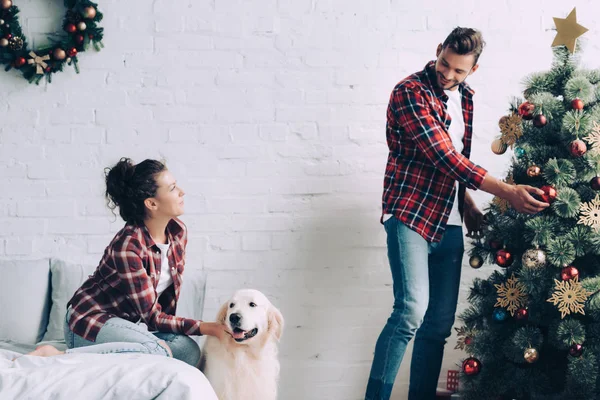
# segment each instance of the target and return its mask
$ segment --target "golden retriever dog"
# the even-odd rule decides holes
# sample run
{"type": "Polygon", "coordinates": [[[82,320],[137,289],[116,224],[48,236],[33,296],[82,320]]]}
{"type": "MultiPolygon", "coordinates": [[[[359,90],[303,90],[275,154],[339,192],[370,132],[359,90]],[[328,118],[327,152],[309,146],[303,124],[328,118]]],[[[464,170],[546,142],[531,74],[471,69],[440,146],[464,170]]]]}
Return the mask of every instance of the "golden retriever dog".
{"type": "Polygon", "coordinates": [[[221,306],[217,315],[217,321],[226,324],[232,334],[220,340],[212,336],[207,336],[202,351],[201,369],[213,387],[220,400],[276,400],[280,366],[277,355],[279,341],[283,332],[284,320],[282,314],[267,298],[262,292],[250,289],[244,289],[236,292],[230,300],[221,306]]]}

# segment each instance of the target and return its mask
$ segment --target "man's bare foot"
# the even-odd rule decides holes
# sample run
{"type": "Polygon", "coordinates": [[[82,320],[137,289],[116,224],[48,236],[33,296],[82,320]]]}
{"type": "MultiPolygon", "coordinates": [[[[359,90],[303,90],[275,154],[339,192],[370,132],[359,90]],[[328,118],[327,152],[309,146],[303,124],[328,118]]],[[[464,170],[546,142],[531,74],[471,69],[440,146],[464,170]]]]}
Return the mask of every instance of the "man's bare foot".
{"type": "Polygon", "coordinates": [[[61,351],[50,345],[41,345],[43,346],[38,346],[34,351],[27,354],[27,355],[36,356],[46,357],[64,354],[66,352],[62,351],[61,351]]]}

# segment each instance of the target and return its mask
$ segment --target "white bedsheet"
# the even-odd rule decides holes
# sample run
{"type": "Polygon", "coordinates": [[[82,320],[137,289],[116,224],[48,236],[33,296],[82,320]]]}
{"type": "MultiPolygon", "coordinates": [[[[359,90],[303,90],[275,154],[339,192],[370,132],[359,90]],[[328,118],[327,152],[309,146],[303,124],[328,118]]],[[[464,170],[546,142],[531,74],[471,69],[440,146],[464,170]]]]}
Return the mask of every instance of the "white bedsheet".
{"type": "Polygon", "coordinates": [[[217,400],[216,394],[205,376],[199,370],[180,361],[162,356],[129,353],[113,354],[69,354],[51,357],[41,357],[23,356],[11,361],[22,354],[0,348],[0,400],[64,400],[83,399],[87,400],[112,399],[135,400],[158,399],[162,400],[179,399],[217,400]]]}

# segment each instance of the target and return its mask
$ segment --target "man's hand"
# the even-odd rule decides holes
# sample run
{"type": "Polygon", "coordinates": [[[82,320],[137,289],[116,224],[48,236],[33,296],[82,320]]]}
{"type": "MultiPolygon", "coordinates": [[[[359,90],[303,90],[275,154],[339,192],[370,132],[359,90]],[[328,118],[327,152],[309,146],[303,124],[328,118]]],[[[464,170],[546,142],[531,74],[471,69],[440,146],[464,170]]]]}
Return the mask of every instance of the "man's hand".
{"type": "Polygon", "coordinates": [[[543,195],[545,191],[528,185],[515,185],[507,198],[511,205],[517,212],[531,214],[535,214],[542,211],[550,205],[544,202],[539,201],[532,197],[530,193],[541,195],[543,195]]]}

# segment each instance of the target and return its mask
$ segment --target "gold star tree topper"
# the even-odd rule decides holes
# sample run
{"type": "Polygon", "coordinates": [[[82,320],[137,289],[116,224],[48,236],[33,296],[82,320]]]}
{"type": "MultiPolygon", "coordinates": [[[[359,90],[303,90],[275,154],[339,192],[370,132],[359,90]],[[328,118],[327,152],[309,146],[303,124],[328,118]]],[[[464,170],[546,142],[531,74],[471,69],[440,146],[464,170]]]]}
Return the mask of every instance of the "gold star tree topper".
{"type": "Polygon", "coordinates": [[[575,52],[576,42],[577,38],[589,30],[576,22],[576,8],[574,8],[566,18],[559,18],[553,17],[557,29],[557,33],[552,44],[552,47],[563,45],[565,45],[572,54],[575,52]]]}

